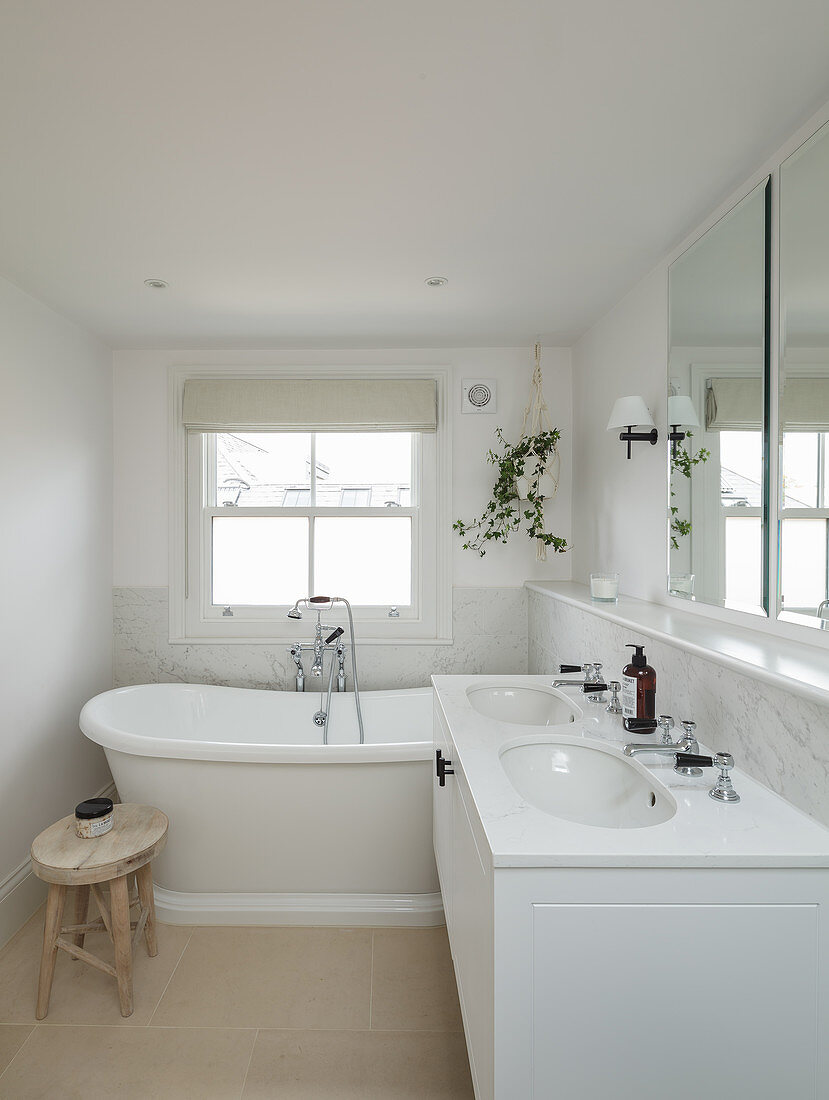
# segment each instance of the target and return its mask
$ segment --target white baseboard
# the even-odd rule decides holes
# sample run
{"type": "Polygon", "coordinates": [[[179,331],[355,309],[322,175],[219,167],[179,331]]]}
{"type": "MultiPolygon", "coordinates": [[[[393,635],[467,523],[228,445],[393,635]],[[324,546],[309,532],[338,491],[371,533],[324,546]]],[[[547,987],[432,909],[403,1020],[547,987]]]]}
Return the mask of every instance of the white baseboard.
{"type": "Polygon", "coordinates": [[[379,926],[397,926],[420,927],[441,925],[445,922],[440,892],[424,894],[302,894],[182,893],[155,886],[155,901],[158,919],[168,924],[276,926],[290,925],[352,927],[379,926]]]}
{"type": "MultiPolygon", "coordinates": [[[[0,882],[0,947],[10,940],[46,899],[47,885],[35,876],[32,871],[30,858],[26,857],[16,869],[0,882]]],[[[114,782],[110,782],[94,796],[115,798],[117,794],[114,782]]]]}

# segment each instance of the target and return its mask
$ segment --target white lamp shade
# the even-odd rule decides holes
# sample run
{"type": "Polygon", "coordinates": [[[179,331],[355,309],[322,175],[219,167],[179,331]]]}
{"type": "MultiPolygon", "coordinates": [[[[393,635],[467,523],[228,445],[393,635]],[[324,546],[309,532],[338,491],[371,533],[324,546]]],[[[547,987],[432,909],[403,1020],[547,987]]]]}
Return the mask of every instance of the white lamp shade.
{"type": "Polygon", "coordinates": [[[668,396],[668,424],[674,426],[700,427],[700,422],[691,398],[687,396],[668,396]]]}
{"type": "Polygon", "coordinates": [[[617,399],[613,407],[606,430],[636,426],[654,427],[654,422],[642,396],[628,396],[617,399]]]}

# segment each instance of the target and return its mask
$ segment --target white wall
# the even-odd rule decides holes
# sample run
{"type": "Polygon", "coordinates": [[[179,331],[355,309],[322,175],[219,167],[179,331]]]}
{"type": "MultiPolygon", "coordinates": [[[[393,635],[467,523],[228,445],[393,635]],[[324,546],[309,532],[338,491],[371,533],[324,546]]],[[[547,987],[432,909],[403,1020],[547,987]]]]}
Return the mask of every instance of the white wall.
{"type": "Polygon", "coordinates": [[[573,349],[574,447],[573,463],[574,525],[573,579],[586,583],[590,571],[619,571],[621,592],[657,602],[665,597],[667,566],[667,458],[664,444],[633,443],[631,461],[626,460],[625,444],[605,428],[615,398],[631,394],[642,394],[664,439],[667,377],[667,264],[663,264],[635,287],[626,298],[584,336],[573,349]]]}
{"type": "MultiPolygon", "coordinates": [[[[167,418],[168,368],[172,365],[222,365],[231,369],[262,365],[301,367],[367,365],[434,365],[452,368],[453,436],[453,516],[470,520],[488,501],[495,470],[485,462],[486,449],[495,446],[494,428],[501,426],[509,439],[517,439],[528,398],[533,363],[531,347],[502,349],[445,349],[374,351],[219,352],[121,351],[114,354],[115,473],[114,583],[116,587],[159,587],[168,584],[168,422],[167,418]],[[472,376],[498,379],[498,412],[494,415],[460,415],[461,380],[472,376]]],[[[535,562],[535,548],[524,535],[514,536],[509,544],[491,549],[484,558],[461,548],[461,540],[453,534],[454,585],[464,587],[519,586],[528,578],[569,579],[570,555],[551,555],[543,565],[535,562]]],[[[542,360],[546,397],[553,424],[562,429],[560,489],[547,514],[554,532],[570,540],[572,462],[570,360],[568,349],[545,349],[542,360]]]]}
{"type": "Polygon", "coordinates": [[[32,882],[15,873],[26,859],[31,841],[40,830],[103,787],[109,777],[102,751],[82,737],[77,726],[78,712],[87,698],[112,686],[111,542],[111,466],[112,456],[111,353],[100,342],[4,280],[0,280],[0,367],[4,414],[0,445],[0,467],[4,475],[4,534],[0,542],[0,574],[4,579],[0,641],[3,717],[0,745],[0,943],[31,912],[32,882]]]}

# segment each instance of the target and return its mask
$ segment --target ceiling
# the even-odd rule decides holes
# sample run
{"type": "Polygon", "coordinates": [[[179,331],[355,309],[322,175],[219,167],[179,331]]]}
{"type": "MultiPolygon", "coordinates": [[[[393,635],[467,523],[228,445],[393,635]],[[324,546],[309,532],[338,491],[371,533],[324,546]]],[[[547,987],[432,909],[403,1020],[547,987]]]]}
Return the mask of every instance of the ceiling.
{"type": "Polygon", "coordinates": [[[829,3],[818,0],[358,0],[0,0],[0,273],[118,347],[298,347],[499,345],[572,342],[829,98],[829,3]],[[446,276],[449,286],[431,290],[424,278],[446,276]],[[145,288],[147,277],[166,279],[166,291],[145,288]]]}

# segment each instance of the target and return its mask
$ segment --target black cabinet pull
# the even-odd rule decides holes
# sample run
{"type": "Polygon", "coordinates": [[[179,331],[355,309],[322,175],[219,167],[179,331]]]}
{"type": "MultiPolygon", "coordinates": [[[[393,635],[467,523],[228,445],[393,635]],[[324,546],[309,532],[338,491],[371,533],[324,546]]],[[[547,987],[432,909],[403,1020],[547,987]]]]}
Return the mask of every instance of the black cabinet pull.
{"type": "Polygon", "coordinates": [[[453,768],[451,767],[452,761],[444,758],[441,750],[439,748],[436,752],[436,774],[440,787],[445,787],[446,783],[446,774],[454,774],[453,768]]]}

